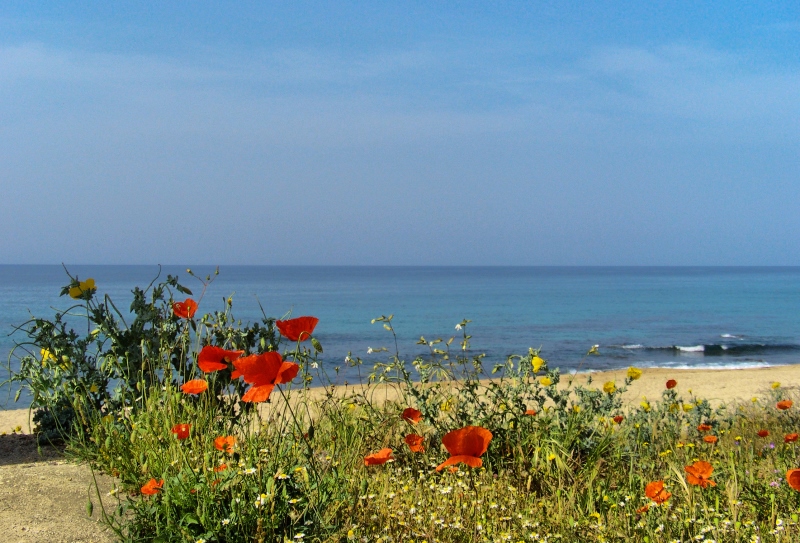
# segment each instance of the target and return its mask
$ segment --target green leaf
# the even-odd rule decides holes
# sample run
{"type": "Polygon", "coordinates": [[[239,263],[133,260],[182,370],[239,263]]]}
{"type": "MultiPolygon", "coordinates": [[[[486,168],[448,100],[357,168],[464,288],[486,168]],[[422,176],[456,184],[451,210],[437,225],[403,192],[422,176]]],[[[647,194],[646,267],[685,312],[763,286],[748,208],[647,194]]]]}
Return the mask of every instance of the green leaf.
{"type": "Polygon", "coordinates": [[[175,286],[179,292],[189,295],[191,295],[193,294],[191,290],[179,284],[175,286]]]}

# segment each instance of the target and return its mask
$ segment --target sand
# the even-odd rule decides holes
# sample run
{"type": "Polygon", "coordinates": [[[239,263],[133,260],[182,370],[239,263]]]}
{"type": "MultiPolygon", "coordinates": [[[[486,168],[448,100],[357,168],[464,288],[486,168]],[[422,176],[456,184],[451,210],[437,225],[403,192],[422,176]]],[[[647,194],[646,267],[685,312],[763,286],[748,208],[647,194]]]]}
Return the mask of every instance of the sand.
{"type": "MultiPolygon", "coordinates": [[[[65,462],[57,449],[47,448],[38,451],[34,439],[30,434],[28,410],[0,410],[0,432],[7,432],[0,436],[0,531],[8,542],[106,542],[115,540],[98,521],[98,506],[91,472],[88,467],[65,462]],[[90,492],[95,506],[93,518],[87,517],[86,502],[90,492]],[[22,433],[11,433],[16,426],[21,427],[22,433]]],[[[634,382],[624,396],[626,402],[634,406],[644,397],[653,401],[659,399],[668,379],[677,379],[678,392],[686,397],[690,392],[715,404],[748,401],[753,397],[765,395],[773,382],[780,382],[782,387],[795,391],[800,390],[800,365],[752,369],[720,370],[702,370],[645,369],[641,379],[634,382]]],[[[623,370],[591,374],[594,386],[601,387],[605,381],[614,380],[621,386],[627,372],[623,370]]],[[[99,477],[101,492],[105,497],[113,482],[108,477],[99,477]]],[[[574,376],[574,384],[585,384],[589,374],[584,373],[574,376]]],[[[570,376],[563,376],[563,382],[569,381],[570,376]]]]}

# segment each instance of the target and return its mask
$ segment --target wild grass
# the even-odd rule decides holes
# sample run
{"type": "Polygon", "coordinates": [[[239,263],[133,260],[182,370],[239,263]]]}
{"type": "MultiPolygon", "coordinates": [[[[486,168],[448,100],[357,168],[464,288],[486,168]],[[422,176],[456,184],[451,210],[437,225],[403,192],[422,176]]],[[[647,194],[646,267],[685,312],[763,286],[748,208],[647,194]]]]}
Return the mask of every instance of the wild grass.
{"type": "MultiPolygon", "coordinates": [[[[368,372],[358,357],[346,360],[366,373],[361,387],[334,387],[317,357],[323,347],[308,333],[290,342],[277,335],[275,319],[244,327],[230,316],[230,301],[223,312],[199,317],[175,314],[168,288],[146,304],[150,315],[139,332],[119,324],[88,327],[91,340],[81,345],[81,335],[49,337],[38,331],[59,329],[36,323],[28,356],[15,382],[34,387],[53,382],[52,372],[85,366],[88,370],[69,375],[69,397],[50,389],[38,390],[39,409],[74,414],[65,434],[71,454],[116,478],[117,508],[105,518],[122,541],[259,542],[312,541],[384,542],[617,541],[654,543],[681,541],[799,541],[800,482],[797,441],[800,419],[791,394],[780,385],[755,402],[712,407],[705,400],[683,393],[683,383],[666,383],[660,400],[623,407],[622,395],[642,373],[632,367],[625,382],[569,386],[535,349],[486,369],[483,356],[470,354],[468,320],[457,324],[458,338],[426,341],[430,354],[407,363],[396,350],[368,372]],[[208,344],[244,351],[242,357],[278,351],[286,364],[297,364],[297,375],[286,382],[277,377],[268,401],[256,405],[241,400],[248,386],[230,372],[239,367],[234,359],[222,370],[206,373],[197,369],[197,355],[208,344]],[[481,467],[459,463],[449,469],[435,469],[455,453],[442,446],[445,436],[469,426],[489,429],[492,437],[485,452],[471,452],[481,467]],[[132,358],[141,363],[126,379],[110,379],[103,368],[117,370],[132,358]],[[125,356],[116,338],[132,342],[138,333],[147,350],[125,356]],[[207,380],[208,391],[186,395],[179,386],[192,378],[207,380]],[[699,482],[685,468],[706,461],[713,470],[699,482]],[[390,448],[391,460],[366,466],[366,456],[390,448]],[[91,385],[108,378],[108,388],[119,387],[106,398],[91,385]],[[413,452],[404,438],[419,435],[423,451],[413,452]],[[663,482],[663,493],[647,495],[648,483],[663,482]],[[419,411],[419,417],[402,416],[407,407],[419,411]],[[94,395],[89,402],[79,396],[83,389],[94,395]]],[[[90,324],[97,325],[98,306],[92,291],[80,292],[90,324]]],[[[385,327],[389,345],[394,343],[391,315],[373,321],[385,327]]],[[[65,291],[81,284],[76,278],[65,291]]]]}

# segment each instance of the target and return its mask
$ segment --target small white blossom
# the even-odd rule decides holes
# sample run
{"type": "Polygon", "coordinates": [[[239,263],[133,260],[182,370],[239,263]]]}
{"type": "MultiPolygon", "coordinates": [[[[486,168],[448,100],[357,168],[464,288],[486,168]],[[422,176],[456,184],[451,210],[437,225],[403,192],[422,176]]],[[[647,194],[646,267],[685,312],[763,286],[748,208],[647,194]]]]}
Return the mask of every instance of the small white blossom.
{"type": "Polygon", "coordinates": [[[462,329],[462,325],[460,324],[456,324],[455,327],[456,330],[460,330],[462,329]]]}

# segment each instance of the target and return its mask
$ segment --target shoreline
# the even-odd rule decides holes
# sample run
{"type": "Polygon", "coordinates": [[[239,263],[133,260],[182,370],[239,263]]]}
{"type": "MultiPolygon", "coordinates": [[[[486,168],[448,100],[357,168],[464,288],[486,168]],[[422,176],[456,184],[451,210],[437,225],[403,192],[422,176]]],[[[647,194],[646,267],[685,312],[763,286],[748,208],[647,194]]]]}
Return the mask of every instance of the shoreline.
{"type": "MultiPolygon", "coordinates": [[[[642,377],[631,384],[622,399],[626,405],[636,405],[642,400],[657,401],[661,396],[667,380],[674,379],[678,382],[676,389],[679,394],[685,398],[690,395],[707,400],[715,406],[725,403],[748,402],[754,397],[764,397],[771,389],[771,384],[778,381],[783,389],[800,390],[800,365],[790,365],[734,369],[724,368],[681,369],[667,368],[642,368],[642,377]]],[[[577,373],[562,373],[559,386],[563,387],[571,381],[575,385],[586,385],[590,376],[592,380],[591,387],[601,388],[605,381],[615,381],[618,387],[622,385],[626,377],[627,367],[608,371],[589,371],[577,373]]],[[[0,434],[4,433],[11,434],[14,428],[18,426],[22,428],[22,435],[31,433],[29,422],[29,409],[0,409],[0,434]]],[[[391,385],[377,385],[375,392],[380,394],[380,388],[391,385]]],[[[348,385],[349,390],[357,389],[361,385],[348,385]]],[[[388,393],[386,399],[392,399],[394,394],[388,393]]],[[[336,387],[340,392],[344,387],[340,385],[336,387]]]]}

